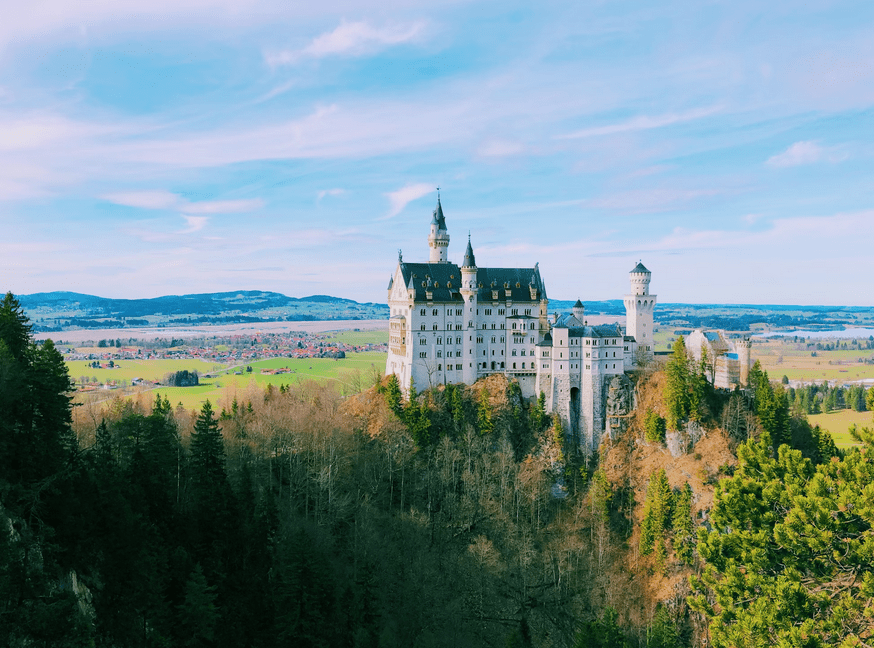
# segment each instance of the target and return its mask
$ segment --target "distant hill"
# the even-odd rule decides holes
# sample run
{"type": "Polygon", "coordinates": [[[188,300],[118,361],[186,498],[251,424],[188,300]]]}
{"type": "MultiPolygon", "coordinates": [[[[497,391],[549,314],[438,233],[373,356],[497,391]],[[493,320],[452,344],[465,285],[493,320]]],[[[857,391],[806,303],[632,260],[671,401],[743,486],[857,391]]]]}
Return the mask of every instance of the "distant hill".
{"type": "MultiPolygon", "coordinates": [[[[357,302],[350,299],[326,295],[314,295],[296,298],[273,292],[248,290],[184,295],[171,295],[147,299],[113,299],[72,292],[49,292],[18,296],[37,333],[62,330],[219,324],[278,321],[303,321],[349,319],[381,319],[389,317],[387,304],[357,302]]],[[[839,329],[845,326],[874,326],[874,309],[868,307],[726,304],[687,304],[665,303],[656,305],[654,316],[657,323],[682,329],[717,328],[741,332],[764,326],[774,329],[839,329]]],[[[586,315],[625,316],[623,300],[583,301],[586,315]]],[[[569,312],[573,306],[573,300],[549,300],[549,312],[569,312]]]]}
{"type": "Polygon", "coordinates": [[[297,298],[266,291],[237,291],[183,295],[171,295],[146,299],[115,299],[71,292],[60,291],[18,296],[36,331],[56,331],[85,328],[89,329],[176,325],[217,324],[266,321],[294,321],[348,319],[379,319],[388,316],[388,308],[386,304],[360,303],[353,300],[325,295],[297,298]]]}

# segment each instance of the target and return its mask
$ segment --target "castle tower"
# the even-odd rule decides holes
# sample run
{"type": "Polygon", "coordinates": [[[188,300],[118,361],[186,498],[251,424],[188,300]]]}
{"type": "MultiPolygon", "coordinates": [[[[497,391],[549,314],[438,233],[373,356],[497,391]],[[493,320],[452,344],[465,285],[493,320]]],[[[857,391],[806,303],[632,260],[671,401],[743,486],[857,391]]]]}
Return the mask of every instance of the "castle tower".
{"type": "Polygon", "coordinates": [[[438,192],[438,200],[436,208],[433,213],[428,240],[430,252],[429,259],[430,263],[448,263],[448,248],[450,237],[449,237],[438,192]]]}
{"type": "Polygon", "coordinates": [[[648,358],[652,357],[654,348],[653,337],[653,312],[657,296],[649,294],[649,287],[651,279],[651,273],[640,261],[630,273],[631,294],[624,296],[624,302],[626,313],[626,334],[635,338],[639,352],[648,358]]]}
{"type": "Polygon", "coordinates": [[[581,301],[578,299],[574,305],[572,309],[572,313],[574,317],[582,323],[584,323],[584,307],[581,301]]]}
{"type": "Polygon", "coordinates": [[[463,382],[470,385],[476,381],[478,372],[477,367],[478,362],[476,336],[478,284],[477,279],[477,268],[469,236],[468,242],[461,269],[461,285],[460,292],[464,300],[465,332],[463,339],[463,382]]]}
{"type": "Polygon", "coordinates": [[[749,374],[751,367],[751,341],[748,337],[735,342],[736,350],[738,354],[740,373],[739,371],[740,387],[746,387],[749,380],[749,374]]]}

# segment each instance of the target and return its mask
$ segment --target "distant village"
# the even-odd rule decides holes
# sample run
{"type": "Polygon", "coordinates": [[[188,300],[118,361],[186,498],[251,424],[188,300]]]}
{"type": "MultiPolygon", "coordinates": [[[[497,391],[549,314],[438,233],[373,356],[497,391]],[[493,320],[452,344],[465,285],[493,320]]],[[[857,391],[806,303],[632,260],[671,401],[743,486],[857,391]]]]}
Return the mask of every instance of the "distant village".
{"type": "MultiPolygon", "coordinates": [[[[177,338],[148,340],[128,339],[97,340],[73,345],[60,341],[57,346],[71,364],[71,377],[80,384],[80,391],[120,386],[162,384],[136,377],[130,380],[111,380],[102,382],[88,375],[89,369],[113,369],[125,367],[125,361],[172,360],[197,360],[221,365],[220,372],[237,366],[236,374],[253,373],[249,363],[274,358],[345,358],[346,354],[370,351],[386,353],[387,343],[352,344],[340,341],[325,333],[289,332],[287,333],[243,334],[218,337],[181,339],[177,338]]],[[[258,373],[277,374],[293,371],[283,368],[260,368],[258,373]]]]}

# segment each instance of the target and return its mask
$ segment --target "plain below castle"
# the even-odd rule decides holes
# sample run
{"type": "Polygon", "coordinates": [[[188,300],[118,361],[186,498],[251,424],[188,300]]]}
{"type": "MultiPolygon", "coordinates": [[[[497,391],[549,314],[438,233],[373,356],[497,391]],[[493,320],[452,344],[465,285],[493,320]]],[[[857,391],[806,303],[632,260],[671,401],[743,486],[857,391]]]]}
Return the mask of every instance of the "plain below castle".
{"type": "Polygon", "coordinates": [[[420,388],[453,383],[473,384],[480,377],[498,373],[517,380],[525,397],[545,394],[547,410],[561,415],[567,430],[585,449],[594,449],[609,425],[616,393],[628,392],[629,382],[625,374],[651,358],[653,349],[653,312],[657,297],[649,292],[651,273],[641,262],[630,273],[631,291],[624,299],[627,317],[625,331],[617,324],[593,326],[587,325],[582,304],[578,300],[571,313],[548,315],[548,298],[538,265],[521,268],[478,268],[469,238],[461,267],[448,261],[449,236],[439,196],[428,238],[430,254],[428,263],[405,262],[399,252],[397,267],[389,283],[390,335],[386,374],[395,374],[406,392],[413,383],[420,388]]]}

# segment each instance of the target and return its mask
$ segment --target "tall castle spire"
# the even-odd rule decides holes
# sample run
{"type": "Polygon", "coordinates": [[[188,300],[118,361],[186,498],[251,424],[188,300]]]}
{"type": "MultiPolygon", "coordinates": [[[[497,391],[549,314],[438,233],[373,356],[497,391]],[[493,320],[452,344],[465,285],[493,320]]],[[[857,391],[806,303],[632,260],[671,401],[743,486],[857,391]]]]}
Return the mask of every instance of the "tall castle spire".
{"type": "Polygon", "coordinates": [[[437,205],[433,213],[428,240],[430,250],[429,263],[448,263],[448,247],[450,239],[446,225],[439,194],[439,187],[438,192],[437,205]]]}

